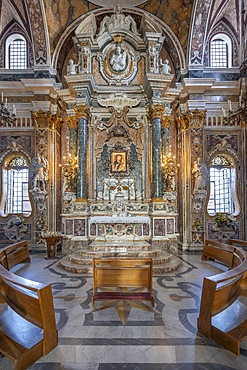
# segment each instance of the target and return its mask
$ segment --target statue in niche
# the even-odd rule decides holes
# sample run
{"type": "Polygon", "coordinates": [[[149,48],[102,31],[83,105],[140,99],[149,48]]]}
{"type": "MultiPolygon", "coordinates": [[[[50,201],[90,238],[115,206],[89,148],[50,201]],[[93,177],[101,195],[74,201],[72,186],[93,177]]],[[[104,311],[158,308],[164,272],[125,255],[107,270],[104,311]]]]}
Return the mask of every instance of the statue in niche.
{"type": "Polygon", "coordinates": [[[208,177],[208,171],[206,166],[203,162],[202,164],[202,160],[199,156],[194,162],[192,170],[192,174],[194,175],[194,187],[193,192],[195,193],[200,190],[205,190],[206,182],[206,181],[208,177]]]}
{"type": "Polygon", "coordinates": [[[149,71],[153,73],[159,73],[158,64],[158,53],[157,46],[155,44],[151,44],[149,47],[149,71]]]}
{"type": "Polygon", "coordinates": [[[86,46],[81,46],[79,49],[79,72],[80,74],[85,73],[89,73],[90,71],[90,48],[86,46]]]}
{"type": "Polygon", "coordinates": [[[115,51],[112,54],[110,60],[110,64],[112,68],[115,72],[119,72],[123,71],[126,68],[127,64],[127,56],[126,52],[122,49],[120,45],[116,45],[115,51]]]}
{"type": "Polygon", "coordinates": [[[67,68],[67,74],[69,75],[73,75],[77,74],[77,70],[78,64],[75,64],[73,60],[74,59],[69,59],[69,62],[67,68]]]}
{"type": "Polygon", "coordinates": [[[162,59],[160,59],[160,73],[165,74],[170,74],[171,70],[171,68],[169,64],[169,62],[166,58],[163,64],[162,59]]]}
{"type": "Polygon", "coordinates": [[[38,153],[37,158],[33,158],[31,161],[30,171],[30,175],[32,183],[32,190],[38,191],[41,192],[46,193],[46,186],[48,179],[48,162],[44,157],[39,154],[38,153]]]}

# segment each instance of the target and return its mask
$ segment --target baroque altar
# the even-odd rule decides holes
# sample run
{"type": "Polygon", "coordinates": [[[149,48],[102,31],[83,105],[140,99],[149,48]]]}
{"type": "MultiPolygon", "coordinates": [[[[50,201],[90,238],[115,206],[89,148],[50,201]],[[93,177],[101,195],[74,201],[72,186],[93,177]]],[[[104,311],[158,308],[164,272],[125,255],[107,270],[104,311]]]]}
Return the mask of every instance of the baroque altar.
{"type": "Polygon", "coordinates": [[[59,91],[59,95],[67,109],[67,127],[64,158],[61,164],[63,183],[62,218],[63,250],[73,251],[100,242],[117,246],[122,242],[158,245],[162,248],[176,247],[178,235],[177,193],[176,188],[177,175],[174,155],[176,151],[175,126],[172,116],[172,104],[179,94],[179,90],[170,86],[174,77],[168,58],[163,48],[164,37],[156,23],[151,32],[149,23],[145,21],[139,30],[134,18],[122,11],[121,7],[117,6],[104,17],[97,29],[94,15],[85,18],[75,31],[74,44],[74,55],[68,56],[68,65],[66,79],[68,88],[59,91]]]}

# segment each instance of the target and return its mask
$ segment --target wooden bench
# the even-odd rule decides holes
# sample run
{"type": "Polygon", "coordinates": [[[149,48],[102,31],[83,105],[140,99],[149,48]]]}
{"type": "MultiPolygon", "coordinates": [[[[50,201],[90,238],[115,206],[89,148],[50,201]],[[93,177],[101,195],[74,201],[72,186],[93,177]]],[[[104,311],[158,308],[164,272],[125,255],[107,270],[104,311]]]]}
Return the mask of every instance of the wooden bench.
{"type": "Polygon", "coordinates": [[[0,250],[0,259],[1,263],[0,268],[0,353],[7,357],[13,361],[15,370],[25,370],[40,358],[50,352],[57,344],[57,334],[54,310],[51,285],[42,284],[17,276],[6,269],[14,265],[17,260],[23,261],[28,260],[28,256],[22,260],[21,256],[25,257],[24,249],[20,249],[13,246],[7,247],[8,251],[4,250],[0,250]],[[14,251],[18,254],[14,257],[14,251]]]}
{"type": "Polygon", "coordinates": [[[30,257],[28,243],[27,241],[22,241],[24,242],[19,242],[8,246],[0,250],[0,264],[5,267],[5,269],[9,270],[16,265],[23,262],[30,262],[30,257]]]}
{"type": "Polygon", "coordinates": [[[235,246],[240,247],[245,250],[247,250],[247,241],[245,241],[237,239],[229,239],[228,242],[229,245],[231,245],[235,246]]]}
{"type": "Polygon", "coordinates": [[[198,330],[207,337],[215,341],[237,355],[240,355],[240,342],[247,338],[247,307],[239,299],[246,284],[247,258],[247,254],[243,249],[220,243],[206,240],[204,246],[202,258],[203,260],[211,258],[227,265],[230,269],[227,271],[214,276],[204,278],[202,292],[200,310],[198,321],[198,330]]]}
{"type": "Polygon", "coordinates": [[[93,265],[93,292],[92,303],[94,304],[95,300],[113,300],[117,299],[140,300],[150,300],[154,307],[154,298],[152,294],[152,278],[153,260],[150,258],[111,258],[107,259],[94,259],[92,263],[93,265]],[[120,290],[116,289],[120,288],[120,290]]]}

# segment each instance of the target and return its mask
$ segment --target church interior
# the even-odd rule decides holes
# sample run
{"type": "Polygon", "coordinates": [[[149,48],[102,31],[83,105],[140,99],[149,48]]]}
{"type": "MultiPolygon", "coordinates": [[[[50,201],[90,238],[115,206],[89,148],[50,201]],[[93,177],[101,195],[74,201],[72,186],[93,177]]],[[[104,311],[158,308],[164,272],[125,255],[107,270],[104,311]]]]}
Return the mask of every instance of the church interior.
{"type": "MultiPolygon", "coordinates": [[[[51,286],[58,339],[55,347],[30,363],[14,364],[0,344],[0,369],[103,370],[157,370],[170,369],[245,370],[247,354],[247,283],[243,282],[247,266],[247,199],[247,128],[247,21],[245,0],[126,0],[122,2],[115,0],[1,0],[0,5],[0,300],[0,340],[5,343],[5,305],[14,306],[18,303],[7,286],[13,275],[51,286]],[[242,337],[238,353],[228,349],[229,338],[217,341],[219,333],[207,338],[202,324],[205,278],[230,272],[238,305],[231,314],[231,320],[243,310],[242,337]],[[106,292],[106,284],[102,290],[104,299],[95,293],[97,261],[150,260],[152,266],[150,302],[139,297],[148,297],[137,288],[126,292],[116,271],[112,283],[118,292],[106,292]],[[23,246],[28,244],[28,257],[7,264],[15,244],[23,246]],[[230,246],[230,240],[242,240],[241,248],[230,246]],[[12,267],[10,276],[1,267],[12,267]]],[[[15,323],[15,317],[11,316],[13,331],[20,331],[27,348],[36,331],[23,323],[15,323]]],[[[133,283],[135,272],[133,264],[124,279],[133,283]]],[[[142,289],[150,283],[142,268],[142,289]]],[[[215,298],[222,285],[214,289],[215,298]]],[[[21,292],[26,283],[19,281],[21,292]]],[[[210,301],[210,293],[204,300],[210,301]]]]}

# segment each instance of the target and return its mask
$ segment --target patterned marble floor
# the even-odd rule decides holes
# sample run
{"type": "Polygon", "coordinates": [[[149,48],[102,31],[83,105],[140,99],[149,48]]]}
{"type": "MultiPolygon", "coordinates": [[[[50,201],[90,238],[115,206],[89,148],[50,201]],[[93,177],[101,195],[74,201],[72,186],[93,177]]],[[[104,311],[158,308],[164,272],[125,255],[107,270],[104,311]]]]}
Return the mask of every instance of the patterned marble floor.
{"type": "MultiPolygon", "coordinates": [[[[200,298],[203,276],[208,276],[218,273],[224,268],[220,265],[205,261],[201,261],[200,255],[181,254],[182,266],[178,271],[154,278],[153,283],[155,302],[154,309],[149,302],[118,301],[104,302],[98,300],[93,308],[91,303],[92,291],[92,277],[66,272],[59,267],[57,260],[47,260],[42,256],[32,256],[30,265],[21,265],[15,270],[17,274],[39,282],[52,283],[55,309],[59,340],[58,345],[54,350],[30,367],[31,370],[140,370],[195,370],[199,369],[216,370],[245,370],[247,366],[247,341],[242,342],[240,356],[236,356],[197,332],[197,320],[200,303],[200,298]]],[[[12,362],[5,358],[0,358],[0,370],[7,370],[13,369],[12,362]]],[[[243,301],[247,304],[247,299],[243,301]]]]}

